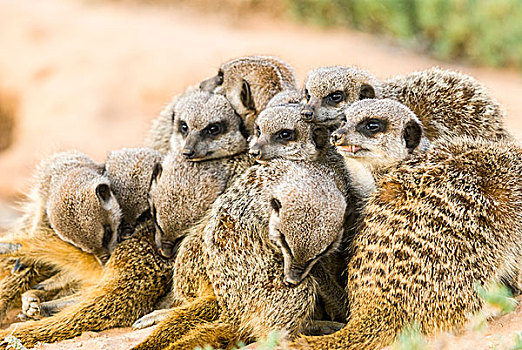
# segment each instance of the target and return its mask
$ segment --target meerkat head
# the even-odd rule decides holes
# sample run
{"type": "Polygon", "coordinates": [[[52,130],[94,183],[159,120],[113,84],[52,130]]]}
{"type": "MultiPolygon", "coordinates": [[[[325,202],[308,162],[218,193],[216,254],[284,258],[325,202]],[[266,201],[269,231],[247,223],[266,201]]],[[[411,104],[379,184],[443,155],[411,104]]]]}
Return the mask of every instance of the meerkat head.
{"type": "Polygon", "coordinates": [[[181,97],[175,107],[173,114],[174,132],[171,139],[172,149],[176,148],[175,143],[181,143],[183,156],[189,161],[201,161],[220,158],[239,154],[247,149],[247,134],[241,119],[224,96],[206,92],[197,91],[181,97]]]}
{"type": "Polygon", "coordinates": [[[275,158],[282,158],[292,160],[316,160],[323,149],[328,146],[329,134],[328,130],[324,127],[303,121],[300,113],[301,109],[301,105],[297,104],[286,104],[266,108],[257,118],[254,127],[254,132],[250,139],[249,148],[249,154],[260,163],[268,161],[275,158]]]}
{"type": "Polygon", "coordinates": [[[107,158],[105,166],[107,175],[111,184],[111,188],[122,210],[122,220],[119,234],[121,238],[126,238],[132,234],[137,224],[151,217],[149,201],[149,192],[152,179],[153,170],[156,164],[162,161],[162,155],[157,151],[146,148],[137,148],[135,149],[124,149],[110,152],[107,158]]]}
{"type": "MultiPolygon", "coordinates": [[[[287,169],[281,182],[274,187],[269,199],[271,213],[269,220],[269,237],[282,251],[284,263],[284,283],[289,286],[296,286],[306,277],[316,262],[323,257],[333,252],[338,248],[343,235],[346,204],[345,198],[335,184],[332,174],[321,172],[315,167],[303,167],[303,163],[290,163],[284,165],[287,169]]],[[[325,168],[324,172],[331,171],[325,168]]]]}
{"type": "Polygon", "coordinates": [[[221,65],[216,76],[203,81],[199,86],[203,90],[225,95],[236,111],[243,119],[248,132],[252,131],[253,122],[260,111],[264,109],[271,98],[281,91],[290,88],[295,88],[297,83],[293,69],[282,61],[274,57],[254,56],[250,56],[231,60],[221,65]]]}
{"type": "Polygon", "coordinates": [[[202,163],[187,162],[179,153],[171,152],[165,158],[161,164],[157,163],[153,171],[150,193],[150,204],[155,227],[155,242],[159,253],[166,258],[172,258],[175,254],[188,229],[199,221],[225,188],[226,182],[219,174],[215,167],[210,162],[202,163]]]}
{"type": "Polygon", "coordinates": [[[388,99],[377,100],[371,99],[354,103],[345,110],[346,119],[341,127],[332,133],[331,142],[345,158],[352,158],[374,167],[384,166],[404,159],[416,149],[425,150],[428,146],[428,142],[424,135],[422,124],[416,116],[410,109],[398,102],[388,99]]]}
{"type": "Polygon", "coordinates": [[[101,263],[105,263],[118,242],[118,229],[121,219],[121,209],[111,189],[109,180],[97,171],[87,167],[81,167],[70,171],[61,180],[58,186],[51,191],[46,210],[50,225],[62,240],[70,243],[86,252],[94,254],[99,259],[101,263]]]}
{"type": "Polygon", "coordinates": [[[304,121],[339,125],[341,116],[341,111],[354,102],[365,99],[381,98],[381,82],[367,71],[354,67],[333,66],[320,68],[314,70],[309,73],[305,81],[303,90],[305,102],[305,106],[302,111],[304,121]]]}

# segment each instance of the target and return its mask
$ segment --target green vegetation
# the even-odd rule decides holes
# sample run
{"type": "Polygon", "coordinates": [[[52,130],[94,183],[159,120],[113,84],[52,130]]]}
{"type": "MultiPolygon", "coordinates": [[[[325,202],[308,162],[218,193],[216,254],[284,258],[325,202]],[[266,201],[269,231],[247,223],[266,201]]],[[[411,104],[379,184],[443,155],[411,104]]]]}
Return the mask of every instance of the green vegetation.
{"type": "Polygon", "coordinates": [[[27,350],[27,348],[23,346],[23,345],[19,339],[11,335],[8,335],[4,340],[5,343],[7,344],[6,349],[6,350],[10,349],[21,350],[27,350]]]}
{"type": "Polygon", "coordinates": [[[521,0],[347,0],[286,0],[289,11],[299,19],[320,25],[337,26],[345,26],[398,39],[401,43],[424,50],[441,59],[450,60],[465,60],[473,63],[494,66],[509,66],[522,68],[522,5],[521,0]]]}
{"type": "Polygon", "coordinates": [[[480,297],[489,305],[499,310],[503,313],[509,313],[515,309],[517,305],[517,301],[513,298],[511,293],[509,289],[505,286],[500,284],[494,284],[485,288],[477,283],[475,285],[475,289],[480,297]]]}
{"type": "Polygon", "coordinates": [[[396,341],[392,346],[392,350],[425,350],[429,349],[428,345],[425,338],[421,332],[419,324],[417,323],[412,325],[404,328],[400,333],[396,341]]]}
{"type": "Polygon", "coordinates": [[[516,333],[515,339],[515,343],[511,350],[522,350],[522,332],[517,334],[516,333]]]}

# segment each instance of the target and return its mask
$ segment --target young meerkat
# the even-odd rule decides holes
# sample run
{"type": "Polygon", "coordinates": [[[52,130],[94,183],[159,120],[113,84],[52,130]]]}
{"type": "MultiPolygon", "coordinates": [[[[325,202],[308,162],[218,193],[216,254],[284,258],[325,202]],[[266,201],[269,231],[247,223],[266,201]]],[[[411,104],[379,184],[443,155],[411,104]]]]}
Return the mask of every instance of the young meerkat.
{"type": "Polygon", "coordinates": [[[202,90],[224,95],[230,102],[238,114],[243,118],[247,132],[251,133],[254,121],[257,116],[267,105],[271,98],[280,92],[286,90],[295,90],[297,85],[297,80],[293,69],[286,63],[276,57],[260,56],[250,56],[234,59],[223,63],[219,69],[217,75],[201,82],[200,87],[202,90]]]}
{"type": "MultiPolygon", "coordinates": [[[[107,157],[104,172],[109,180],[111,189],[121,208],[121,218],[118,229],[118,242],[130,236],[137,225],[141,222],[151,217],[148,196],[153,168],[162,158],[160,153],[151,149],[137,148],[135,149],[124,149],[110,152],[107,157]]],[[[37,289],[29,290],[22,295],[22,311],[25,316],[31,318],[46,317],[77,301],[78,296],[68,297],[86,286],[76,279],[74,275],[62,270],[56,275],[37,285],[37,289]]]]}
{"type": "Polygon", "coordinates": [[[476,290],[476,286],[513,279],[521,268],[518,264],[522,251],[522,211],[520,205],[522,201],[522,148],[509,141],[493,141],[464,137],[438,140],[425,154],[417,154],[390,171],[380,180],[377,190],[368,202],[360,229],[353,242],[354,257],[348,262],[347,272],[349,282],[347,288],[351,311],[346,327],[337,333],[321,337],[302,337],[291,344],[290,349],[378,349],[393,342],[402,328],[417,321],[424,334],[461,329],[474,314],[482,308],[483,302],[476,290]]]}
{"type": "Polygon", "coordinates": [[[305,327],[313,311],[317,286],[313,278],[307,276],[321,258],[333,252],[339,244],[343,234],[344,217],[347,205],[343,193],[337,188],[334,172],[326,166],[309,162],[296,162],[277,159],[265,165],[251,167],[216,201],[203,229],[197,226],[181,244],[176,260],[173,279],[174,283],[173,290],[185,304],[172,310],[168,318],[163,321],[144,342],[133,349],[162,349],[171,344],[168,349],[187,349],[208,344],[215,346],[232,346],[237,340],[250,341],[263,336],[275,329],[283,330],[294,335],[305,327]]]}
{"type": "Polygon", "coordinates": [[[404,104],[416,114],[424,127],[428,140],[432,141],[443,136],[464,136],[494,138],[510,136],[503,127],[504,112],[499,104],[480,83],[470,76],[454,71],[432,68],[380,81],[367,71],[356,67],[335,66],[322,68],[311,71],[305,81],[304,90],[306,105],[303,111],[303,118],[308,121],[336,125],[340,125],[343,110],[349,105],[359,100],[388,98],[396,100],[404,104]]]}
{"type": "Polygon", "coordinates": [[[424,135],[423,126],[414,113],[406,106],[393,100],[387,99],[378,100],[372,99],[366,99],[352,104],[344,112],[346,118],[341,127],[332,133],[331,142],[344,159],[354,185],[358,192],[366,196],[376,190],[376,182],[388,167],[411,156],[415,152],[425,152],[430,144],[424,135]]]}

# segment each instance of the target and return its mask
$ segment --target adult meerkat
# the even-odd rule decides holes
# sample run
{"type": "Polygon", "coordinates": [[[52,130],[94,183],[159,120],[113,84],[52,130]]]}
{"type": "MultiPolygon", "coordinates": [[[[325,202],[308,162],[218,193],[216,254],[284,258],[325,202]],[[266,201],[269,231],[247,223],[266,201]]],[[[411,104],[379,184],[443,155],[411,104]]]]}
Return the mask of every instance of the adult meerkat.
{"type": "Polygon", "coordinates": [[[343,194],[337,187],[333,171],[327,167],[316,163],[275,160],[265,165],[252,167],[214,203],[212,211],[203,230],[197,228],[182,242],[175,262],[173,290],[185,304],[175,309],[153,332],[151,336],[133,349],[162,349],[171,343],[169,349],[187,349],[208,344],[219,346],[233,345],[236,340],[250,341],[267,334],[276,328],[292,334],[301,331],[308,321],[314,307],[317,287],[315,280],[306,277],[319,259],[333,251],[342,237],[346,202],[343,194]],[[313,241],[313,245],[303,250],[298,249],[313,241]],[[273,240],[277,241],[279,246],[272,244],[273,240]]]}
{"type": "Polygon", "coordinates": [[[352,104],[344,111],[345,119],[341,127],[332,133],[331,138],[332,143],[343,157],[354,185],[358,192],[366,196],[376,190],[376,183],[388,167],[408,158],[415,152],[425,152],[430,145],[424,134],[423,126],[414,113],[406,106],[396,101],[388,99],[377,100],[373,99],[366,99],[352,104]]]}
{"type": "MultiPolygon", "coordinates": [[[[160,153],[151,149],[137,148],[135,149],[125,149],[109,152],[105,164],[104,173],[107,177],[112,191],[121,209],[121,218],[118,228],[118,241],[130,236],[137,225],[151,217],[148,196],[153,168],[162,158],[160,153]]],[[[82,281],[78,281],[70,271],[61,271],[56,275],[37,285],[37,289],[33,289],[22,294],[22,311],[25,316],[31,318],[45,317],[55,313],[72,303],[77,302],[78,296],[68,297],[86,286],[82,281]]],[[[52,253],[58,255],[58,253],[50,249],[52,253]]]]}
{"type": "MultiPolygon", "coordinates": [[[[26,347],[32,347],[41,342],[53,342],[81,335],[85,331],[99,331],[116,327],[128,327],[137,319],[153,310],[159,299],[166,294],[172,274],[171,265],[157,254],[153,240],[154,225],[150,219],[138,224],[133,237],[119,244],[116,248],[105,266],[100,279],[96,285],[84,291],[80,301],[55,315],[41,320],[14,325],[7,329],[0,331],[0,340],[11,334],[19,339],[26,347]]],[[[0,347],[7,345],[3,342],[0,347]]]]}
{"type": "Polygon", "coordinates": [[[380,81],[367,71],[354,67],[335,66],[316,69],[309,73],[304,84],[304,92],[307,106],[303,109],[303,118],[308,121],[338,125],[342,117],[342,110],[352,103],[362,99],[375,98],[391,98],[404,104],[414,112],[423,124],[427,138],[431,141],[443,136],[464,136],[494,138],[510,136],[503,127],[504,112],[499,104],[487,91],[484,86],[468,75],[438,68],[433,68],[380,81]]]}
{"type": "Polygon", "coordinates": [[[322,337],[303,337],[295,341],[290,348],[297,349],[376,349],[390,344],[402,328],[416,321],[426,334],[461,328],[484,304],[474,288],[477,283],[481,285],[512,279],[520,268],[517,263],[522,253],[522,180],[520,176],[522,169],[522,148],[508,141],[491,141],[463,137],[435,142],[427,153],[414,155],[412,159],[402,163],[382,178],[375,193],[368,202],[360,230],[353,243],[354,256],[348,263],[347,272],[349,283],[347,287],[351,310],[346,327],[337,333],[322,337]]]}

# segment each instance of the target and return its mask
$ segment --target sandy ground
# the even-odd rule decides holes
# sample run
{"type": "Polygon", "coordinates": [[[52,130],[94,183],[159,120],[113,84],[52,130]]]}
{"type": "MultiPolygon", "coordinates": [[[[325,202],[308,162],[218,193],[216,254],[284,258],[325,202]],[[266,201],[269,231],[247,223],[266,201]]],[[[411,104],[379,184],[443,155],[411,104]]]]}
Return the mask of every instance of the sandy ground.
{"type": "MultiPolygon", "coordinates": [[[[307,27],[258,15],[243,17],[197,13],[193,10],[179,7],[126,6],[98,1],[34,0],[0,0],[0,87],[19,96],[20,103],[15,145],[0,154],[0,230],[8,225],[18,214],[13,205],[29,187],[31,171],[41,158],[58,150],[76,148],[102,162],[109,150],[141,145],[151,120],[171,97],[189,85],[215,74],[221,62],[237,56],[253,54],[276,55],[293,65],[302,82],[308,70],[319,66],[339,64],[346,65],[356,64],[384,77],[438,65],[463,71],[474,76],[488,87],[493,95],[504,104],[508,112],[507,125],[518,138],[522,140],[522,75],[515,71],[467,67],[444,63],[398,48],[372,36],[343,30],[327,30],[307,27]]],[[[134,343],[148,332],[129,333],[125,330],[112,330],[99,335],[91,333],[77,340],[42,347],[46,349],[121,349],[134,343]]],[[[522,331],[521,309],[494,322],[489,331],[479,336],[472,335],[470,349],[488,348],[497,335],[513,340],[515,331],[522,331]]]]}

